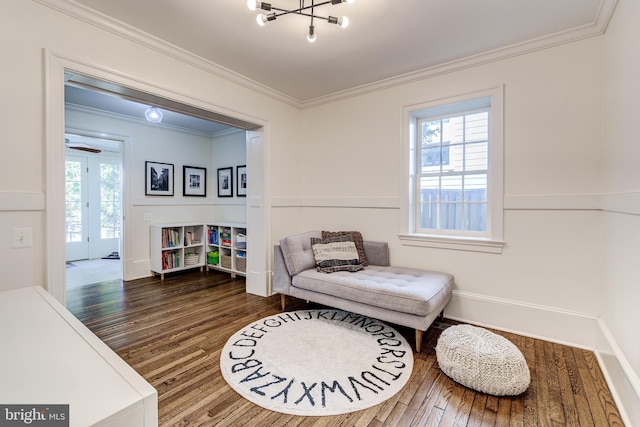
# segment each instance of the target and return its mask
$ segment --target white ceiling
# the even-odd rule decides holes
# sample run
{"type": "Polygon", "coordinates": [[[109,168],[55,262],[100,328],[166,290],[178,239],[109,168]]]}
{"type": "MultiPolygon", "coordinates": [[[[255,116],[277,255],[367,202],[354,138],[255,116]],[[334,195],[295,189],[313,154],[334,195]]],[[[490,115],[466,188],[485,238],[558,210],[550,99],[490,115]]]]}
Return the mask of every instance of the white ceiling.
{"type": "MultiPolygon", "coordinates": [[[[68,13],[162,49],[195,56],[235,78],[252,80],[257,86],[265,86],[291,102],[302,105],[342,92],[373,84],[384,84],[385,80],[429,73],[508,56],[603,33],[614,9],[616,0],[359,0],[351,4],[326,5],[315,8],[318,15],[348,16],[351,24],[345,30],[321,20],[315,20],[317,40],[313,45],[306,40],[310,18],[296,15],[282,16],[263,27],[257,25],[255,18],[258,12],[249,11],[244,0],[38,0],[68,13]]],[[[82,106],[140,118],[146,105],[80,88],[67,87],[66,101],[82,106]]],[[[222,132],[230,128],[216,123],[168,111],[165,115],[165,123],[210,134],[222,132]]],[[[287,9],[297,8],[303,0],[271,0],[272,6],[287,9]]],[[[305,5],[311,4],[311,0],[304,0],[305,5]]]]}
{"type": "MultiPolygon", "coordinates": [[[[352,4],[324,5],[315,9],[318,15],[348,16],[351,24],[345,30],[321,20],[315,22],[317,41],[311,45],[306,39],[310,18],[297,15],[282,16],[263,27],[257,26],[255,18],[258,12],[250,12],[244,0],[75,0],[76,5],[82,5],[97,11],[106,22],[112,18],[127,26],[132,27],[277,91],[299,102],[303,102],[400,75],[430,68],[489,52],[513,54],[516,45],[522,50],[538,48],[603,32],[616,0],[358,0],[352,4]]],[[[271,0],[271,5],[287,9],[298,8],[301,0],[271,0]]]]}

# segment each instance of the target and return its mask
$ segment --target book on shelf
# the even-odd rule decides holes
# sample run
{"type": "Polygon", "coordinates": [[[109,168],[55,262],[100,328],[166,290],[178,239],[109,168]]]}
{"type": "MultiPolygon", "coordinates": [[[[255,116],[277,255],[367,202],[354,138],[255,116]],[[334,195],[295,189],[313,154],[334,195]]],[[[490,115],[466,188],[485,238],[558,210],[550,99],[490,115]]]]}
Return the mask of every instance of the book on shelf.
{"type": "Polygon", "coordinates": [[[165,248],[174,247],[179,246],[180,242],[179,237],[179,233],[176,229],[164,228],[162,230],[162,246],[165,248]]]}
{"type": "Polygon", "coordinates": [[[178,251],[173,251],[171,252],[164,252],[162,255],[162,266],[163,270],[169,270],[180,266],[180,257],[178,251]]]}

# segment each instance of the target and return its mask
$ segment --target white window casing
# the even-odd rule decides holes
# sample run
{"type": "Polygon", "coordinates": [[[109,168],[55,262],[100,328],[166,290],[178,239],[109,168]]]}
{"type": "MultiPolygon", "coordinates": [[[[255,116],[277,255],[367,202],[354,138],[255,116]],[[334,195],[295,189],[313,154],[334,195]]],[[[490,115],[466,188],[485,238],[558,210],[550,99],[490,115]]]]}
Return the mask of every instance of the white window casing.
{"type": "MultiPolygon", "coordinates": [[[[403,134],[402,155],[404,176],[409,178],[402,190],[401,220],[399,237],[402,243],[406,245],[496,253],[501,253],[504,244],[503,237],[503,97],[504,89],[502,85],[493,88],[403,107],[403,134]],[[477,220],[476,228],[469,225],[470,230],[465,230],[469,222],[465,220],[465,210],[474,204],[466,200],[466,193],[462,192],[462,199],[452,203],[444,200],[443,195],[447,180],[463,182],[460,188],[465,189],[464,182],[483,181],[486,172],[486,222],[477,220]],[[448,118],[480,117],[481,123],[484,112],[488,112],[488,141],[474,141],[468,144],[464,140],[452,144],[443,138],[444,128],[436,125],[448,122],[448,118]],[[487,145],[486,163],[472,169],[465,166],[471,157],[464,152],[474,145],[487,145]],[[436,133],[436,142],[423,150],[418,138],[419,124],[435,124],[440,133],[436,133]],[[432,192],[438,196],[432,203],[422,203],[421,192],[425,190],[420,181],[434,184],[432,192]],[[460,223],[452,228],[453,221],[444,222],[442,212],[453,207],[460,214],[460,223]],[[421,224],[421,209],[428,206],[437,213],[437,219],[433,218],[430,225],[421,224]]],[[[477,213],[485,204],[485,200],[475,204],[477,213]]],[[[467,131],[466,122],[462,119],[462,130],[467,131]]]]}

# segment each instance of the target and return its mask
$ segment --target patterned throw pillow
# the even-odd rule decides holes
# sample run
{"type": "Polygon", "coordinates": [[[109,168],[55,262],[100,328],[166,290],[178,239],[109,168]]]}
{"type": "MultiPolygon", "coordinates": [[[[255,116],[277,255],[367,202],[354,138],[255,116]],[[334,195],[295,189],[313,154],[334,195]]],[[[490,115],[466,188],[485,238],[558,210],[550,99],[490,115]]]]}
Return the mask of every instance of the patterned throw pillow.
{"type": "Polygon", "coordinates": [[[362,266],[365,267],[369,265],[364,248],[363,238],[361,233],[357,231],[340,231],[336,232],[326,231],[322,231],[322,237],[323,239],[346,235],[350,235],[352,237],[357,249],[359,261],[362,266]]]}
{"type": "Polygon", "coordinates": [[[352,237],[348,235],[344,235],[326,239],[311,238],[311,243],[316,263],[317,272],[332,273],[338,271],[347,271],[354,272],[364,269],[359,261],[356,247],[352,237]]]}

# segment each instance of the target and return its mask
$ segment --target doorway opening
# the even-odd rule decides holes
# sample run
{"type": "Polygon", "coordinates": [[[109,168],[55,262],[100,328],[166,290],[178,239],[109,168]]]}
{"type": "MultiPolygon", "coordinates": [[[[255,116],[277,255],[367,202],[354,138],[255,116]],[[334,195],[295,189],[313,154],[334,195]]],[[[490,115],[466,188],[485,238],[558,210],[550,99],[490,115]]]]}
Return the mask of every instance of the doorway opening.
{"type": "Polygon", "coordinates": [[[108,138],[106,134],[98,137],[79,132],[65,132],[65,219],[66,288],[76,287],[95,283],[123,279],[121,256],[123,235],[122,218],[123,183],[122,178],[122,147],[125,141],[108,138]]]}
{"type": "MultiPolygon", "coordinates": [[[[270,294],[270,282],[268,274],[269,256],[269,213],[264,202],[268,199],[264,178],[268,175],[265,159],[264,145],[267,122],[196,99],[181,93],[149,85],[106,69],[82,63],[47,52],[47,196],[46,201],[48,208],[46,224],[47,234],[47,289],[60,303],[65,304],[65,251],[62,245],[65,240],[65,150],[63,142],[65,130],[65,93],[68,86],[85,89],[139,103],[158,105],[171,113],[176,112],[243,130],[246,135],[246,163],[250,178],[245,203],[247,227],[255,231],[250,237],[255,240],[248,252],[255,252],[247,262],[246,288],[248,293],[266,296],[270,294]]],[[[123,235],[127,236],[135,225],[131,224],[132,213],[139,214],[137,206],[150,206],[156,202],[139,194],[140,179],[130,179],[139,172],[128,159],[130,148],[125,148],[123,159],[124,188],[123,213],[123,235]],[[137,193],[132,195],[132,187],[137,193]]],[[[125,239],[120,242],[122,250],[121,257],[136,252],[136,257],[122,258],[124,275],[129,271],[142,271],[147,274],[148,256],[143,253],[148,250],[146,245],[139,245],[140,240],[125,239]]],[[[226,208],[226,200],[220,207],[226,208]]],[[[192,205],[194,201],[190,201],[185,205],[192,205]]]]}

